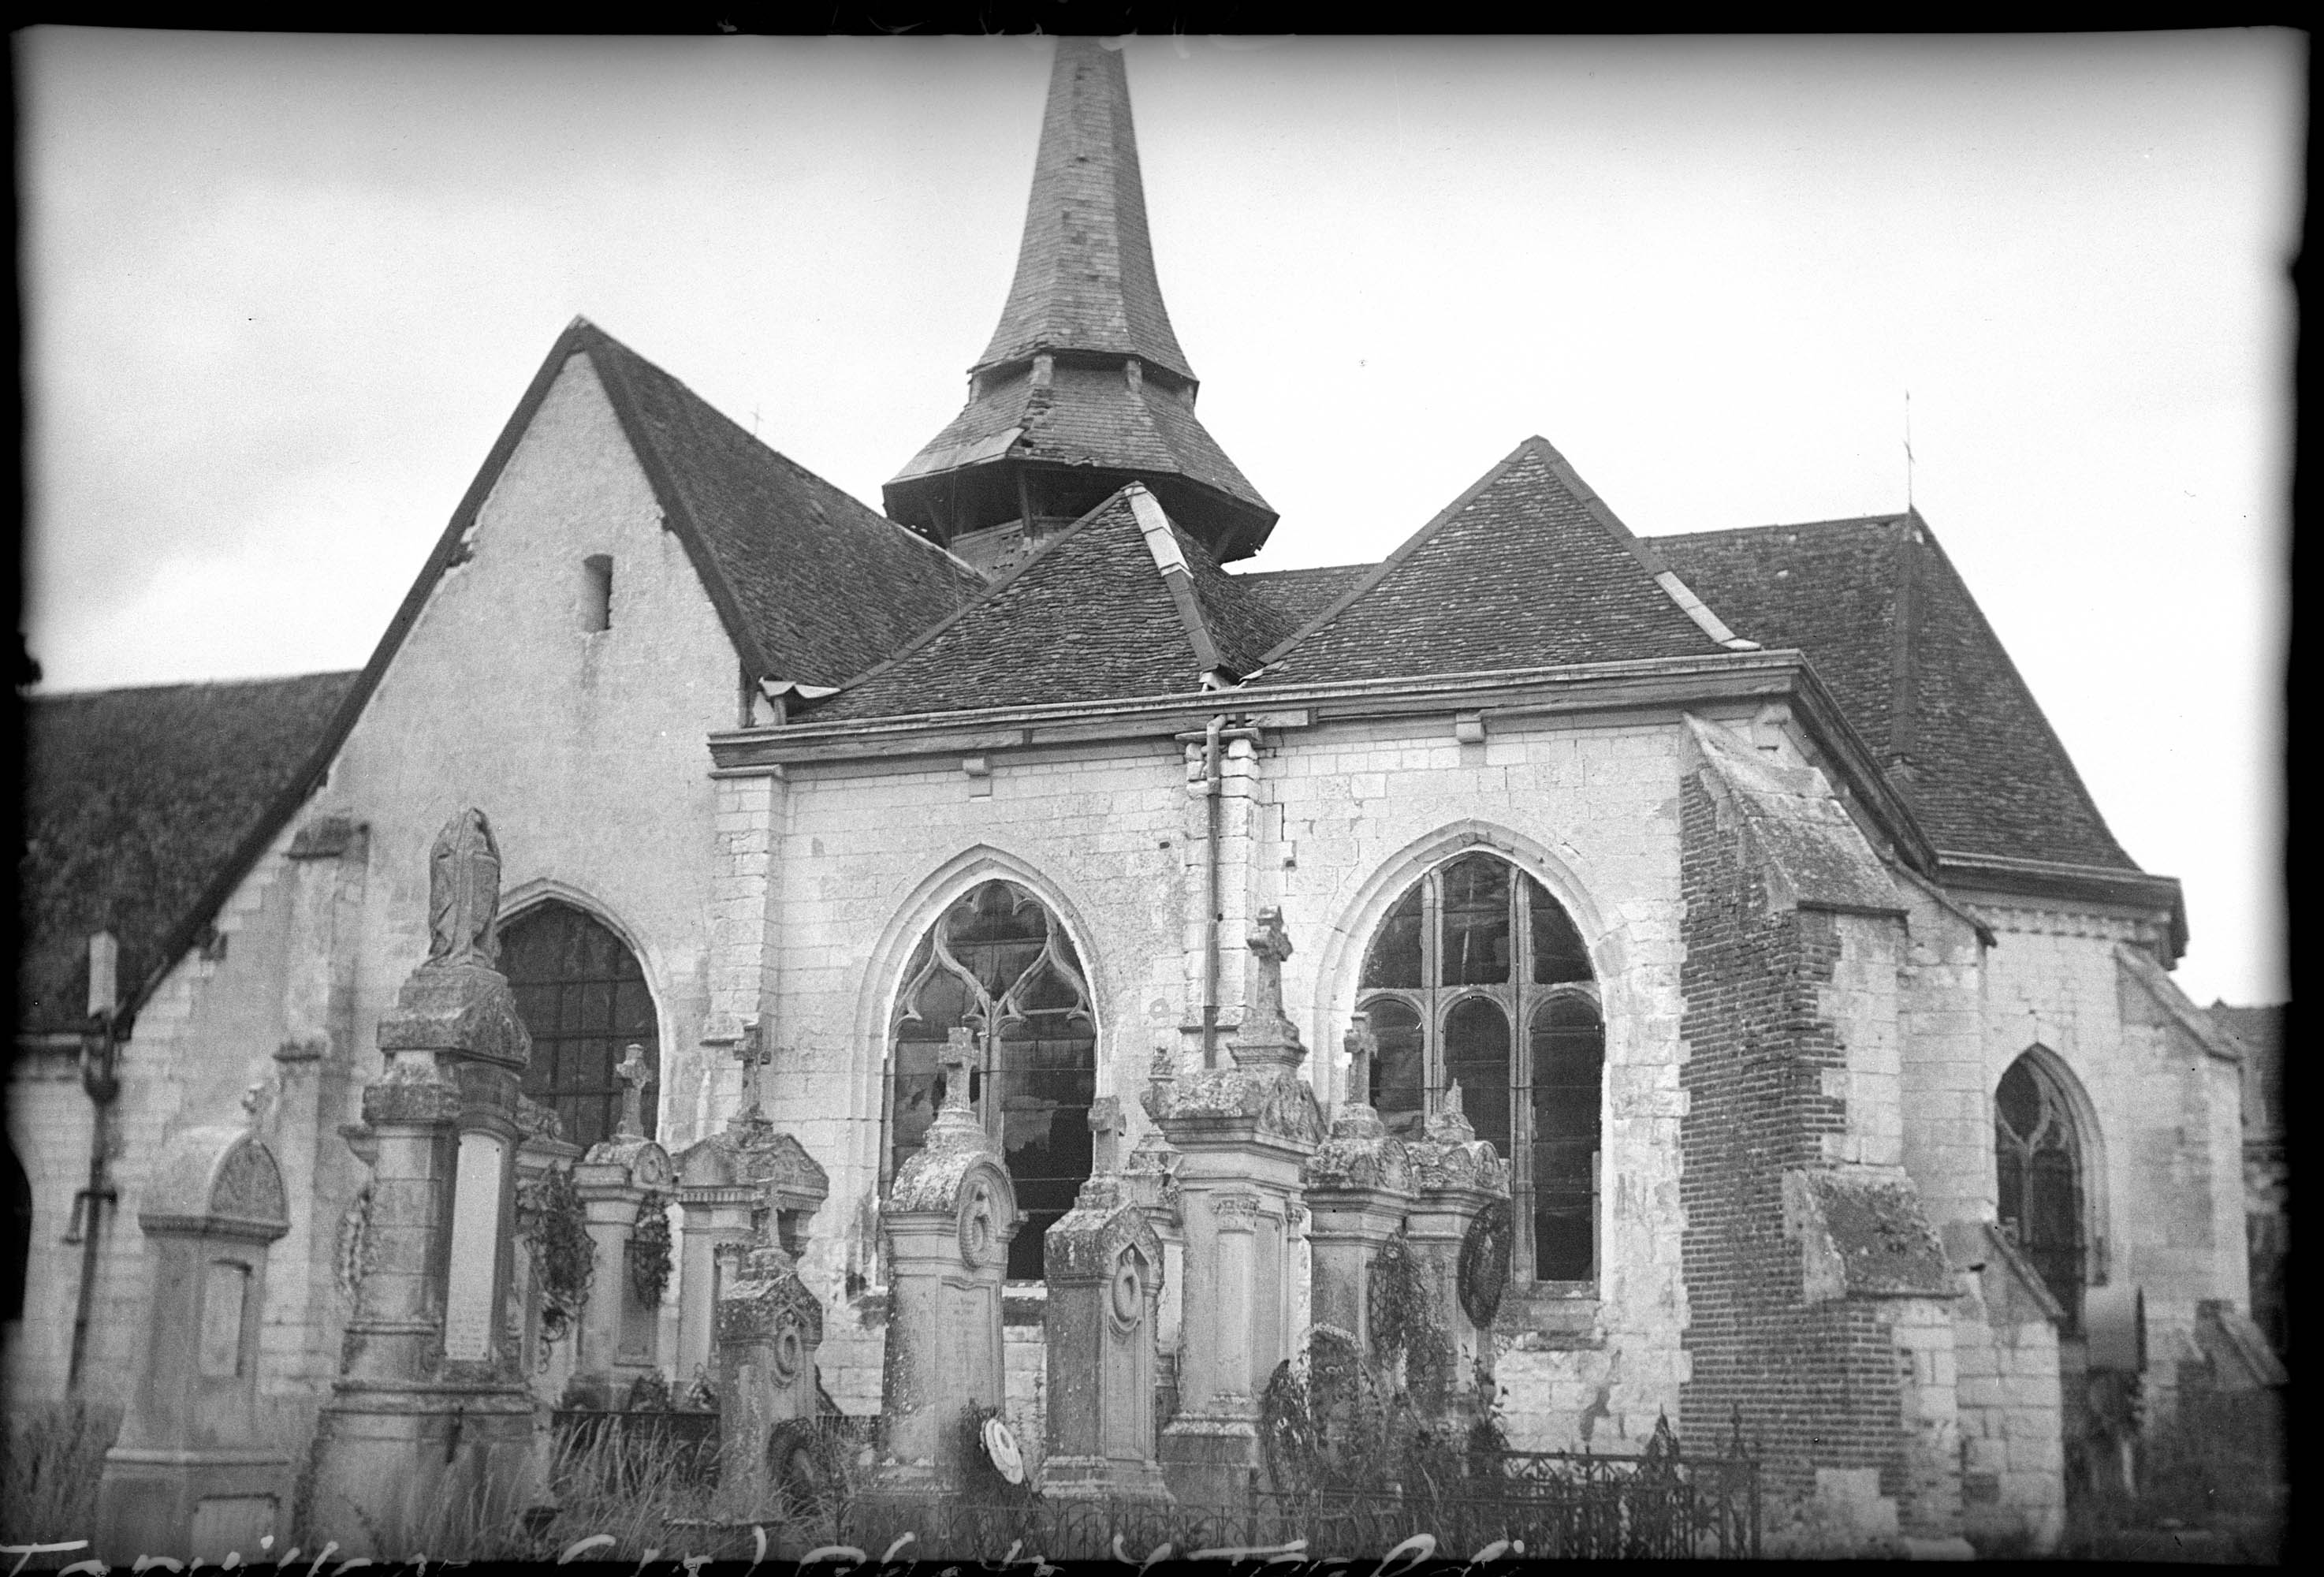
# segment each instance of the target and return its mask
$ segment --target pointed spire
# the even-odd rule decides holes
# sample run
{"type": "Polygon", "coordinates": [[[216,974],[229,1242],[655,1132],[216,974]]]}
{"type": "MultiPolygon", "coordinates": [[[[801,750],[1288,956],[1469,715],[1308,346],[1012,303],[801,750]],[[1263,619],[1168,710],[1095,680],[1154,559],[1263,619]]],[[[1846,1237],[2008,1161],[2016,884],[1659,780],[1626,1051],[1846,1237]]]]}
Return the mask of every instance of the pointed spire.
{"type": "Polygon", "coordinates": [[[1014,282],[995,333],[973,370],[980,373],[1048,351],[1106,352],[1137,357],[1192,384],[1195,378],[1176,338],[1161,294],[1154,265],[1122,54],[1089,38],[1058,42],[1014,282]]]}
{"type": "Polygon", "coordinates": [[[1256,552],[1277,518],[1194,415],[1197,382],[1175,334],[1157,281],[1122,56],[1092,40],[1059,41],[1014,281],[995,334],[971,372],[968,405],[882,489],[889,515],[997,576],[1129,482],[1144,483],[1177,522],[1223,563],[1256,552]]]}

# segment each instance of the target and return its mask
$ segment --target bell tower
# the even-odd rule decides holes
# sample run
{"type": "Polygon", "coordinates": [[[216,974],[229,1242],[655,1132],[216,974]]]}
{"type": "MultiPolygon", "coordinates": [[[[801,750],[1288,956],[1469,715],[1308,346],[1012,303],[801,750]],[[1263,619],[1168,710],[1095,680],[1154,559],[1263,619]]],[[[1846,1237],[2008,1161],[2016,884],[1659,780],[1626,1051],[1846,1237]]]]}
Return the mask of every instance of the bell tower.
{"type": "Polygon", "coordinates": [[[882,489],[888,514],[996,576],[1130,480],[1144,483],[1176,522],[1224,562],[1255,553],[1278,518],[1205,430],[1194,411],[1198,383],[1176,339],[1156,279],[1122,56],[1093,40],[1062,39],[1057,46],[1017,270],[998,327],[970,374],[966,407],[882,489]]]}

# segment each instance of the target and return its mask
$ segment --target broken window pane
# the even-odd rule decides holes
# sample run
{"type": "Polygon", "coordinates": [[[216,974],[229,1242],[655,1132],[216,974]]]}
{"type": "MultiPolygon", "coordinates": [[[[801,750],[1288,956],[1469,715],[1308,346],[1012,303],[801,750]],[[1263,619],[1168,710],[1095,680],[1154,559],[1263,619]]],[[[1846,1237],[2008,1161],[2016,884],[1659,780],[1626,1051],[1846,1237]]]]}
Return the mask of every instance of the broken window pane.
{"type": "Polygon", "coordinates": [[[1510,979],[1511,917],[1509,913],[1510,868],[1497,858],[1480,853],[1467,856],[1446,867],[1442,874],[1443,910],[1442,970],[1443,985],[1502,983],[1510,979]]]}

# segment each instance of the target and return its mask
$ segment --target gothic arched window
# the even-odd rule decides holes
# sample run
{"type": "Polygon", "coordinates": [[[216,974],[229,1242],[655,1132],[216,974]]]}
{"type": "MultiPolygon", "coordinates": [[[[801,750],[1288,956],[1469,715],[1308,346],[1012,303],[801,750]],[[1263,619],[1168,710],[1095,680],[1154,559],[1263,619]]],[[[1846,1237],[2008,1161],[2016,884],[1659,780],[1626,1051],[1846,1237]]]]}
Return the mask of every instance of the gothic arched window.
{"type": "Polygon", "coordinates": [[[920,941],[907,966],[891,1027],[888,1166],[881,1187],[921,1145],[945,1092],[939,1056],[953,1028],[966,1027],[984,1047],[984,1072],[972,1070],[970,1093],[988,1130],[1003,1149],[1023,1220],[1010,1246],[1008,1277],[1037,1281],[1044,1275],[1043,1234],[1069,1209],[1093,1166],[1088,1113],[1095,1093],[1095,1026],[1082,966],[1064,927],[1030,891],[997,879],[984,882],[951,905],[920,941]]]}
{"type": "Polygon", "coordinates": [[[1459,1082],[1468,1120],[1511,1162],[1513,1206],[1531,1229],[1517,1234],[1514,1271],[1541,1281],[1591,1281],[1597,1274],[1596,1227],[1604,1035],[1586,947],[1569,916],[1539,883],[1496,854],[1467,853],[1425,874],[1403,895],[1379,925],[1366,954],[1356,1007],[1368,1014],[1379,1047],[1370,1080],[1375,1105],[1393,1132],[1410,1137],[1420,1133],[1428,1093],[1459,1082]]]}
{"type": "MultiPolygon", "coordinates": [[[[531,1056],[521,1086],[525,1095],[558,1112],[565,1139],[586,1147],[614,1135],[620,1114],[623,1084],[614,1071],[629,1044],[641,1045],[648,1066],[659,1076],[658,1017],[640,964],[625,945],[606,927],[576,908],[552,900],[531,907],[502,927],[499,966],[513,989],[517,1008],[531,1037],[531,1056]]],[[[657,1130],[657,1091],[650,1086],[641,1109],[647,1136],[657,1130]]]]}
{"type": "Polygon", "coordinates": [[[2067,1331],[2079,1331],[2088,1261],[2080,1141],[2068,1102],[2054,1075],[2030,1053],[2017,1058],[2001,1078],[1994,1098],[1999,1221],[2065,1312],[2067,1331]]]}

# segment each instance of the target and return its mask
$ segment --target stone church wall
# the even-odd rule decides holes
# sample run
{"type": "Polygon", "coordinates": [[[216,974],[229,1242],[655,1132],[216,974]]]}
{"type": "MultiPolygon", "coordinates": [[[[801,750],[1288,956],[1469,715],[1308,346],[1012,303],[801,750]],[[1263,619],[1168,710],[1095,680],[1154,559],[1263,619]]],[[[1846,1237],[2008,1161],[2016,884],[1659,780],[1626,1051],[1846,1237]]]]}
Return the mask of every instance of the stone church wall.
{"type": "MultiPolygon", "coordinates": [[[[1285,970],[1286,1004],[1311,1047],[1310,1073],[1328,1096],[1341,1076],[1339,1047],[1371,927],[1422,870],[1469,845],[1498,848],[1544,881],[1574,916],[1597,959],[1608,1028],[1608,1219],[1599,1299],[1509,1300],[1501,1323],[1512,1434],[1530,1445],[1636,1449],[1678,1397],[1684,1299],[1676,1265],[1679,965],[1674,718],[1498,724],[1489,740],[1460,743],[1447,717],[1282,728],[1229,744],[1222,793],[1222,1023],[1240,1011],[1240,936],[1259,908],[1282,907],[1296,949],[1285,970]]],[[[1129,1096],[1134,1142],[1145,1121],[1135,1103],[1157,1047],[1190,1048],[1200,1017],[1205,819],[1200,744],[1151,741],[994,753],[972,775],[958,759],[794,765],[781,778],[737,776],[720,784],[727,861],[719,924],[740,927],[764,904],[773,1110],[832,1170],[833,1190],[808,1265],[835,1306],[822,1353],[826,1388],[851,1413],[876,1406],[881,1327],[877,1283],[876,1215],[887,1022],[905,957],[946,902],[989,876],[1021,881],[1061,914],[1090,973],[1099,1022],[1099,1093],[1129,1096]]],[[[722,946],[719,979],[740,996],[751,963],[742,948],[722,946]]]]}
{"type": "MultiPolygon", "coordinates": [[[[317,795],[281,834],[217,917],[218,945],[187,955],[146,1005],[123,1053],[118,1186],[91,1330],[91,1381],[124,1372],[144,1333],[147,1291],[136,1223],[146,1163],[180,1126],[235,1119],[248,1084],[270,1083],[294,1219],[265,1312],[261,1389],[303,1415],[337,1367],[337,1328],[346,1316],[333,1256],[339,1222],[362,1172],[337,1130],[359,1117],[358,1088],[378,1067],[375,1023],[427,947],[428,850],[449,814],[468,804],[485,809],[501,845],[506,908],[546,892],[591,907],[636,949],[656,1004],[662,1052],[661,1138],[677,1148],[692,1138],[704,1102],[709,906],[719,867],[704,739],[735,722],[737,659],[680,543],[668,530],[588,363],[568,362],[484,504],[469,538],[473,557],[447,570],[406,637],[317,795]],[[600,552],[614,559],[612,628],[583,632],[584,557],[600,552]]],[[[60,1278],[42,1277],[66,1330],[28,1334],[28,1349],[58,1355],[25,1370],[46,1395],[60,1389],[78,1256],[60,1278]]]]}
{"type": "Polygon", "coordinates": [[[2097,1233],[2090,1259],[2093,1277],[2144,1287],[2149,1334],[2148,1397],[2159,1415],[2172,1406],[2178,1361],[2189,1355],[2198,1302],[2225,1296],[2246,1307],[2236,1066],[2208,1054],[2197,1038],[2158,1005],[2117,952],[2145,936],[2149,922],[2123,914],[1997,900],[1976,904],[2000,935],[1988,960],[1986,1011],[1987,1093],[2016,1057],[2034,1046],[2045,1047],[2073,1076],[2083,1116],[2097,1130],[2082,1136],[2089,1218],[2097,1233]]]}

